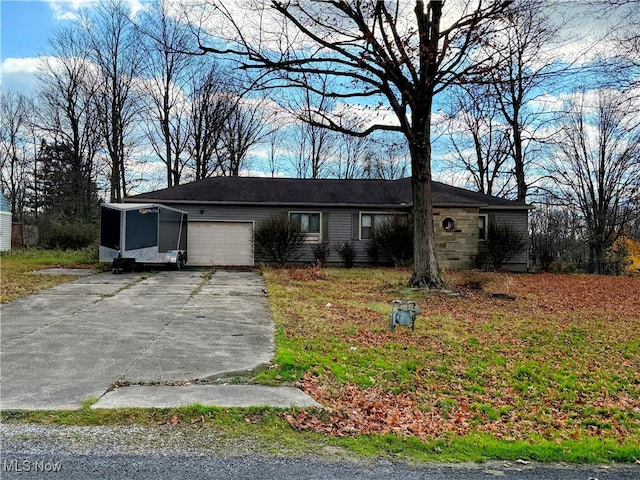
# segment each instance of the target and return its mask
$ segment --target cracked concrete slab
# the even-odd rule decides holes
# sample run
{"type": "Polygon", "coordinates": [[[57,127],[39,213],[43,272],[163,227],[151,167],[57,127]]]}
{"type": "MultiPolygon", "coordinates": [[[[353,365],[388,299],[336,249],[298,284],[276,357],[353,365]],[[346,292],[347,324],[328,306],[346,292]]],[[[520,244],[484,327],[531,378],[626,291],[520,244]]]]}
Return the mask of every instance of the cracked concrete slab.
{"type": "Polygon", "coordinates": [[[160,408],[183,407],[195,404],[206,406],[231,407],[272,407],[276,408],[309,407],[318,408],[322,406],[298,389],[291,387],[275,387],[252,385],[187,385],[183,386],[135,386],[119,388],[109,392],[90,408],[96,409],[103,408],[160,408]]]}
{"type": "Polygon", "coordinates": [[[163,382],[192,380],[255,368],[270,361],[274,353],[274,329],[264,292],[265,286],[259,274],[250,271],[236,272],[219,271],[215,273],[185,270],[181,271],[142,272],[117,275],[106,273],[93,275],[2,306],[0,409],[77,409],[86,398],[100,397],[116,382],[163,382]],[[233,291],[252,294],[238,296],[233,291]]]}

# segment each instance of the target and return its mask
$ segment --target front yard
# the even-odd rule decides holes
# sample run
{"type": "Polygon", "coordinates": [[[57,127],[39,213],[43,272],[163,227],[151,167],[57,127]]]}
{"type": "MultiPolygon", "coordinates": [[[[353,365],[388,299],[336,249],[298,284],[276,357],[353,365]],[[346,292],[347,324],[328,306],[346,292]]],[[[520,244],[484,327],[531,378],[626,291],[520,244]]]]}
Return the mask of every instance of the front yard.
{"type": "MultiPolygon", "coordinates": [[[[2,420],[73,425],[170,425],[186,434],[193,429],[209,431],[231,443],[237,438],[258,438],[266,452],[316,452],[330,447],[366,455],[447,461],[499,459],[585,462],[640,461],[640,278],[570,275],[465,272],[444,274],[456,294],[415,290],[406,287],[411,271],[405,269],[267,268],[263,270],[277,331],[276,356],[270,368],[231,381],[298,385],[327,408],[320,410],[224,409],[198,406],[176,409],[97,411],[87,407],[75,412],[6,412],[2,420]],[[398,326],[393,334],[388,327],[392,300],[415,300],[421,309],[414,330],[398,326]]],[[[49,266],[79,266],[93,263],[91,252],[48,252],[35,250],[1,255],[3,303],[73,278],[33,275],[31,271],[49,266]]]]}
{"type": "Polygon", "coordinates": [[[72,268],[83,268],[94,267],[97,261],[97,253],[90,249],[82,250],[48,250],[35,248],[33,249],[16,250],[2,253],[0,257],[0,303],[6,303],[36,292],[53,287],[62,283],[74,280],[76,276],[66,275],[42,275],[34,274],[33,271],[49,268],[63,267],[72,268]]]}
{"type": "Polygon", "coordinates": [[[459,292],[459,296],[406,289],[410,271],[398,269],[265,269],[270,302],[278,328],[278,351],[273,368],[261,376],[261,381],[294,381],[327,408],[323,411],[297,411],[285,417],[294,428],[347,438],[375,434],[391,434],[407,439],[418,439],[436,449],[465,439],[477,447],[505,449],[516,446],[521,457],[534,450],[536,459],[548,455],[580,460],[603,458],[631,461],[640,458],[640,278],[575,275],[481,273],[474,272],[446,274],[446,280],[459,292]],[[389,328],[390,302],[397,298],[417,301],[421,310],[414,331],[399,326],[393,334],[389,328]]]}

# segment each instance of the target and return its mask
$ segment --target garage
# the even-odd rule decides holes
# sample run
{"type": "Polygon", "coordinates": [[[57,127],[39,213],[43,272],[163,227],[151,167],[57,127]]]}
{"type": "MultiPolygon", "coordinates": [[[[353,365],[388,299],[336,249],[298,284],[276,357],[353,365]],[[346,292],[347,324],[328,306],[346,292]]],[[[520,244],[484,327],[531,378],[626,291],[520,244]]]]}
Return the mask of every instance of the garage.
{"type": "Polygon", "coordinates": [[[253,223],[245,222],[189,222],[188,231],[188,265],[193,266],[254,266],[253,247],[253,223]]]}

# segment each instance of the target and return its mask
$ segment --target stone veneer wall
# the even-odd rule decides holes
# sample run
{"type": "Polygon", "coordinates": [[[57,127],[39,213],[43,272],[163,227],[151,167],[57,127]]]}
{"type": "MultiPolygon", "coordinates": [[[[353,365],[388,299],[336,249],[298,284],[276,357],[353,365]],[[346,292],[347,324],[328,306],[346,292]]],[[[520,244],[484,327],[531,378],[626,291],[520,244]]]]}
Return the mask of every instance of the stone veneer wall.
{"type": "Polygon", "coordinates": [[[438,208],[434,207],[434,215],[436,250],[440,268],[457,270],[474,268],[476,258],[478,254],[478,208],[438,208]],[[450,217],[454,222],[454,227],[450,230],[444,230],[443,221],[450,217]]]}

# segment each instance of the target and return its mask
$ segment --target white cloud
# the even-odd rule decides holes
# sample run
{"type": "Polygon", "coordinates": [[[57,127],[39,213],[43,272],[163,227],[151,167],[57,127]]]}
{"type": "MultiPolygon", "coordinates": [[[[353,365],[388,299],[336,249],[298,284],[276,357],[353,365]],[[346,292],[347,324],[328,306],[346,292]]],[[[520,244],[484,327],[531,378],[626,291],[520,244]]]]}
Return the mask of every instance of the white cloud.
{"type": "MultiPolygon", "coordinates": [[[[53,13],[53,18],[56,20],[74,20],[78,19],[79,11],[84,8],[89,8],[98,4],[98,0],[46,0],[53,13]]],[[[145,8],[145,6],[142,0],[128,0],[127,3],[129,3],[131,12],[134,17],[140,11],[145,8]]]]}
{"type": "Polygon", "coordinates": [[[53,13],[53,18],[56,20],[74,20],[78,18],[78,12],[81,8],[86,7],[92,4],[95,4],[95,0],[48,0],[49,6],[53,13]]]}
{"type": "Polygon", "coordinates": [[[0,70],[1,85],[3,90],[9,90],[24,93],[28,93],[32,92],[37,82],[35,74],[40,70],[42,63],[42,57],[31,57],[29,58],[8,58],[3,61],[0,70]]]}

